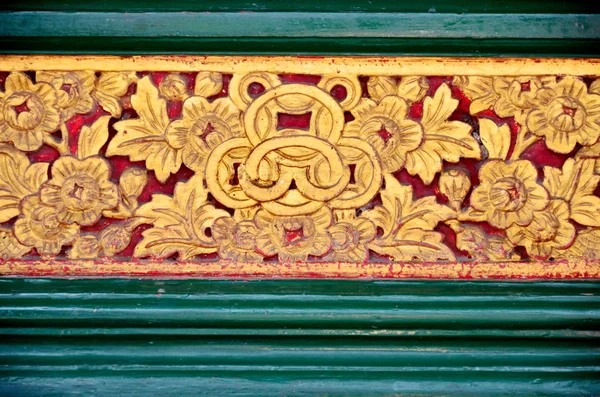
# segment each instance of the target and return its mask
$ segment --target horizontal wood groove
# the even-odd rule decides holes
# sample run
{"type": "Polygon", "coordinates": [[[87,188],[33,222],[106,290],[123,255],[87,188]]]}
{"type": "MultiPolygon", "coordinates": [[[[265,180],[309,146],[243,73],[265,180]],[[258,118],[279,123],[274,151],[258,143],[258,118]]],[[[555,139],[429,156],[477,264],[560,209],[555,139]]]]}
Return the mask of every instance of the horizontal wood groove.
{"type": "Polygon", "coordinates": [[[589,56],[598,55],[600,32],[600,14],[503,13],[372,12],[286,11],[231,12],[167,11],[139,12],[111,11],[78,11],[71,12],[59,11],[0,11],[0,51],[4,53],[60,53],[71,52],[94,53],[203,53],[286,54],[317,53],[340,54],[504,55],[522,55],[589,56]]]}
{"type": "Polygon", "coordinates": [[[450,14],[414,13],[294,12],[278,13],[274,12],[246,13],[214,12],[155,12],[133,13],[107,12],[68,12],[25,11],[0,13],[1,36],[15,37],[28,36],[35,30],[36,36],[87,37],[243,37],[296,38],[312,37],[335,38],[347,37],[400,38],[434,38],[442,34],[446,38],[495,39],[559,39],[567,37],[574,39],[600,39],[600,15],[588,14],[450,14]],[[481,29],[482,24],[486,24],[486,29],[481,29]]]}
{"type": "Polygon", "coordinates": [[[438,0],[430,2],[421,2],[378,0],[323,0],[319,1],[291,0],[286,1],[274,0],[206,0],[202,1],[192,0],[180,0],[176,2],[164,0],[104,0],[100,2],[85,0],[65,0],[54,2],[43,0],[29,0],[25,2],[5,2],[0,5],[0,9],[15,11],[37,10],[52,11],[127,11],[131,12],[172,11],[181,11],[210,12],[225,11],[234,12],[238,11],[252,12],[275,11],[283,12],[290,11],[321,12],[405,12],[454,13],[569,13],[577,12],[586,13],[598,12],[597,6],[593,0],[566,2],[562,0],[530,0],[525,2],[520,0],[438,0]]]}
{"type": "Polygon", "coordinates": [[[600,282],[508,282],[267,280],[257,281],[93,279],[38,279],[0,278],[0,393],[4,395],[34,395],[42,389],[52,395],[74,395],[79,391],[100,390],[104,393],[126,390],[132,395],[143,395],[149,386],[165,391],[155,380],[160,379],[183,394],[198,390],[225,395],[339,395],[499,395],[589,395],[600,392],[600,282]]]}

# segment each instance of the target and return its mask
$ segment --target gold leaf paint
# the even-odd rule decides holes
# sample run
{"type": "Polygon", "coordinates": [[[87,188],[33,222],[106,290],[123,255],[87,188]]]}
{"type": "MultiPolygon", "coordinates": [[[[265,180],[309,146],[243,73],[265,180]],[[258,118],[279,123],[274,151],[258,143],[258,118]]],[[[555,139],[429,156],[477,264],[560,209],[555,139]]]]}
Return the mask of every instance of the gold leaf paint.
{"type": "Polygon", "coordinates": [[[0,70],[9,71],[0,100],[0,256],[1,274],[78,275],[146,275],[160,273],[188,276],[333,277],[522,278],[599,277],[599,266],[594,248],[600,232],[600,198],[597,194],[600,158],[600,82],[588,79],[600,74],[598,60],[361,58],[225,57],[95,57],[35,56],[0,56],[0,70]],[[559,166],[539,166],[526,154],[534,145],[570,157],[559,166]],[[73,116],[97,113],[97,118],[77,131],[69,131],[73,116]],[[35,160],[39,149],[52,147],[59,157],[49,162],[35,160]],[[312,83],[291,81],[283,74],[309,74],[317,77],[312,83]],[[109,161],[122,157],[138,163],[116,170],[109,161]],[[281,127],[280,118],[306,121],[306,126],[281,127]],[[174,182],[174,190],[146,191],[147,186],[167,185],[174,182]],[[404,172],[420,181],[412,185],[397,178],[404,172]],[[434,86],[429,76],[453,76],[434,86]],[[469,99],[459,109],[458,89],[469,99]],[[158,82],[147,72],[165,72],[158,82]],[[436,190],[423,195],[417,185],[436,190]],[[457,117],[458,112],[466,112],[472,120],[457,117]],[[174,174],[186,176],[174,181],[174,174]]]}

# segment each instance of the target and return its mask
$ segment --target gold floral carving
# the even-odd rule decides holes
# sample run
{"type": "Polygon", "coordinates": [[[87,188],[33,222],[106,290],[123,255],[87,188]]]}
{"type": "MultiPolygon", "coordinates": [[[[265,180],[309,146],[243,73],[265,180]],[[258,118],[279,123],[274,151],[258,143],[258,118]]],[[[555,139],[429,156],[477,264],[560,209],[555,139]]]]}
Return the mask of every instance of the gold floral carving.
{"type": "Polygon", "coordinates": [[[156,81],[132,62],[131,69],[67,70],[57,61],[57,70],[15,70],[7,74],[0,97],[0,259],[80,260],[110,258],[153,260],[171,258],[187,261],[251,264],[292,263],[399,263],[411,264],[476,262],[597,261],[600,241],[600,80],[576,75],[520,75],[513,73],[464,73],[436,82],[415,72],[391,74],[388,69],[375,66],[337,72],[317,65],[297,69],[315,76],[311,83],[286,80],[283,61],[270,69],[269,62],[254,61],[264,68],[245,69],[223,63],[221,72],[212,63],[205,69],[171,72],[156,81]],[[564,157],[562,164],[541,166],[528,155],[535,144],[564,157]],[[74,130],[69,123],[76,117],[97,112],[100,116],[74,130]],[[34,155],[46,146],[59,153],[53,161],[40,160],[34,155]],[[127,159],[129,164],[114,177],[114,159],[127,159]],[[147,191],[150,178],[172,190],[147,191]],[[437,194],[417,193],[410,177],[437,194]],[[282,124],[281,117],[305,120],[304,126],[282,124]],[[470,119],[457,117],[461,95],[470,119]],[[177,116],[170,114],[176,103],[181,107],[177,116]],[[120,255],[128,246],[132,250],[129,258],[120,255]]]}

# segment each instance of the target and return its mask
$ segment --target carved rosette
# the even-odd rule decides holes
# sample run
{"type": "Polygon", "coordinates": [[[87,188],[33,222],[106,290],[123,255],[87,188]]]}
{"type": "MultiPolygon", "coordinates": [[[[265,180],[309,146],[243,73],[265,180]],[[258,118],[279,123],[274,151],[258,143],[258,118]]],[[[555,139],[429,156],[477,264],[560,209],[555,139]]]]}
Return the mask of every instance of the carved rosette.
{"type": "Polygon", "coordinates": [[[592,247],[600,242],[600,142],[600,80],[570,76],[460,76],[450,77],[323,73],[311,68],[310,75],[279,74],[268,71],[235,72],[191,71],[187,73],[148,72],[42,71],[1,73],[0,96],[0,257],[7,259],[146,259],[175,258],[184,261],[221,261],[225,263],[397,262],[414,263],[491,261],[596,260],[599,254],[592,247]]]}

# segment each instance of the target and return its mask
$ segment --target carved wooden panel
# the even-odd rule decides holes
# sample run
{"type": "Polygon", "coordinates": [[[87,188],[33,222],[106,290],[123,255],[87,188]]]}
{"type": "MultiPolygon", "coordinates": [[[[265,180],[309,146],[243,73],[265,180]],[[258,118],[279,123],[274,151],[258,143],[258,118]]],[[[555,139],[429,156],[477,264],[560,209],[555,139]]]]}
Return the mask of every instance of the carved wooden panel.
{"type": "Polygon", "coordinates": [[[434,59],[394,58],[194,57],[32,57],[0,56],[0,270],[1,274],[52,275],[171,275],[204,276],[498,278],[549,277],[600,277],[597,247],[600,243],[600,78],[600,63],[594,60],[434,59]]]}

